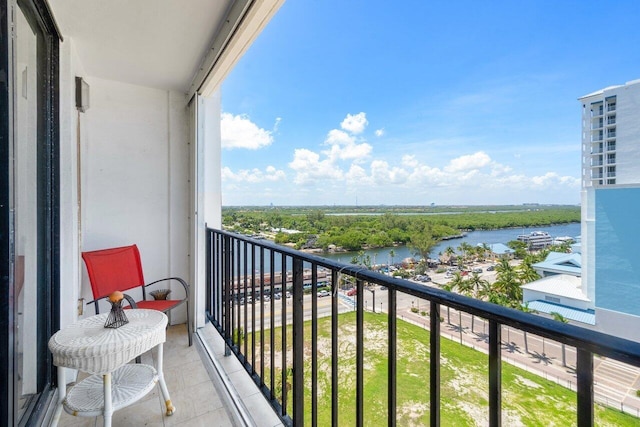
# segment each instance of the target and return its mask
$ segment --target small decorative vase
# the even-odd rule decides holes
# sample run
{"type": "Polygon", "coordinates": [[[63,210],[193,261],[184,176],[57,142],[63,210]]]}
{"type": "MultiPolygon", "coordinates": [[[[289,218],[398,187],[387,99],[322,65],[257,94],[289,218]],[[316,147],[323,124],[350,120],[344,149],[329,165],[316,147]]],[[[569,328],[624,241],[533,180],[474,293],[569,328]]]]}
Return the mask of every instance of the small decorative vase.
{"type": "Polygon", "coordinates": [[[150,292],[150,295],[156,300],[166,300],[171,291],[170,289],[161,289],[150,292]]]}
{"type": "Polygon", "coordinates": [[[111,309],[104,326],[107,328],[118,328],[128,323],[129,322],[124,312],[122,305],[123,299],[124,297],[122,293],[117,291],[110,295],[108,299],[111,304],[111,309]]]}

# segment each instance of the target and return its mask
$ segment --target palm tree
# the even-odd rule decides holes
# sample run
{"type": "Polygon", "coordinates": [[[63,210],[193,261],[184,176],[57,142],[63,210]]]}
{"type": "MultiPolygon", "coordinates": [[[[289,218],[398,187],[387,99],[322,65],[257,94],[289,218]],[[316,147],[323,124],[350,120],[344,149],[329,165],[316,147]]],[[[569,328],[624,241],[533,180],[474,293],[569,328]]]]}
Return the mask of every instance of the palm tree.
{"type": "MultiPolygon", "coordinates": [[[[471,277],[466,280],[466,284],[464,287],[467,292],[466,294],[471,296],[476,299],[482,299],[485,295],[489,293],[489,283],[486,279],[482,279],[478,273],[473,273],[471,277]]],[[[475,317],[472,313],[471,331],[474,332],[474,321],[475,317]]]]}
{"type": "Polygon", "coordinates": [[[445,249],[445,253],[448,257],[448,262],[450,266],[452,263],[453,255],[455,254],[455,250],[450,246],[449,246],[445,249]]]}
{"type": "Polygon", "coordinates": [[[516,271],[510,264],[508,260],[503,258],[496,268],[497,275],[496,276],[496,280],[493,285],[493,291],[502,295],[508,303],[507,305],[513,308],[517,308],[521,305],[522,297],[522,290],[520,286],[520,281],[516,271]]]}
{"type": "MultiPolygon", "coordinates": [[[[536,311],[529,308],[528,303],[528,302],[525,303],[520,305],[519,308],[522,311],[526,313],[536,313],[536,311]]],[[[528,347],[527,334],[526,330],[523,330],[524,341],[525,345],[525,353],[529,354],[528,350],[528,347]]]]}
{"type": "Polygon", "coordinates": [[[389,252],[390,261],[390,265],[393,265],[393,260],[395,256],[395,252],[392,248],[389,252]]]}
{"type": "MultiPolygon", "coordinates": [[[[450,282],[443,285],[442,284],[442,289],[444,289],[446,291],[451,292],[453,291],[452,282],[450,282]]],[[[447,322],[450,326],[451,323],[450,318],[450,308],[447,304],[447,322]]]]}
{"type": "Polygon", "coordinates": [[[540,276],[535,270],[532,266],[534,261],[530,255],[526,255],[522,262],[517,268],[520,281],[523,284],[529,283],[539,279],[540,276]]]}
{"type": "Polygon", "coordinates": [[[463,257],[467,262],[468,258],[473,250],[473,246],[466,242],[462,242],[459,247],[461,250],[463,254],[463,257]]]}
{"type": "MultiPolygon", "coordinates": [[[[451,286],[451,290],[456,290],[459,292],[465,291],[466,282],[460,272],[456,272],[453,277],[449,284],[451,286]]],[[[461,310],[458,308],[459,318],[460,342],[462,345],[462,323],[461,310]]]]}
{"type": "MultiPolygon", "coordinates": [[[[562,323],[569,323],[569,320],[557,312],[551,312],[550,314],[554,319],[554,320],[558,321],[562,323]]],[[[566,361],[565,344],[561,342],[562,354],[562,366],[566,368],[566,361]]]]}

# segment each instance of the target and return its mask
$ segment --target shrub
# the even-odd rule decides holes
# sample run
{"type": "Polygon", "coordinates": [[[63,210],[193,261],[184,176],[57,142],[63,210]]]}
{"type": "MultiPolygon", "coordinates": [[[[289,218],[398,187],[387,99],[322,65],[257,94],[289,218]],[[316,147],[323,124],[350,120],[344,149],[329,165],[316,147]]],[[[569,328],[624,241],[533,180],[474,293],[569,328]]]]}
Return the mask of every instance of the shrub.
{"type": "Polygon", "coordinates": [[[427,312],[423,310],[424,311],[422,311],[419,313],[423,316],[429,315],[428,314],[427,312]]]}

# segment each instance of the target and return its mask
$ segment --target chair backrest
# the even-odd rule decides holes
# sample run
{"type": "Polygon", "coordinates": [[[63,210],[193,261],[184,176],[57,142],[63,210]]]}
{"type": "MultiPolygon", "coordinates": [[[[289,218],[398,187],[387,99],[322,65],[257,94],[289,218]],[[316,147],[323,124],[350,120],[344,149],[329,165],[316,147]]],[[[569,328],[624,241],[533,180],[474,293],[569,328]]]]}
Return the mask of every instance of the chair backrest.
{"type": "Polygon", "coordinates": [[[124,291],[135,287],[144,285],[144,281],[142,268],[139,251],[136,244],[129,246],[92,251],[81,253],[86,266],[92,289],[94,300],[110,295],[113,291],[124,291]]]}

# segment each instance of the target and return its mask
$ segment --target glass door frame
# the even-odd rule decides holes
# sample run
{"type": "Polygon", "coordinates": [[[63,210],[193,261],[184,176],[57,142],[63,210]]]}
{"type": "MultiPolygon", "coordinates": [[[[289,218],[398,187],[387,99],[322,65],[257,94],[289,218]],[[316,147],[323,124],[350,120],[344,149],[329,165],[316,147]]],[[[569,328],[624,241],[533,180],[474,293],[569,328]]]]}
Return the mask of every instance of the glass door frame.
{"type": "Polygon", "coordinates": [[[48,5],[45,0],[0,0],[0,394],[8,397],[0,400],[0,425],[14,426],[21,425],[40,425],[53,398],[57,381],[57,377],[47,345],[49,337],[59,328],[59,246],[60,240],[59,209],[59,45],[61,38],[48,5]],[[36,321],[38,330],[36,349],[38,356],[37,372],[38,394],[22,417],[18,419],[17,375],[14,332],[16,317],[14,306],[15,271],[14,212],[13,179],[14,175],[13,146],[18,143],[14,135],[15,113],[14,109],[15,85],[14,49],[15,37],[14,19],[21,10],[44,42],[37,49],[38,73],[38,167],[37,184],[39,244],[43,245],[38,254],[39,276],[37,288],[38,296],[37,313],[24,313],[36,321]]]}

